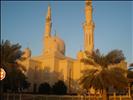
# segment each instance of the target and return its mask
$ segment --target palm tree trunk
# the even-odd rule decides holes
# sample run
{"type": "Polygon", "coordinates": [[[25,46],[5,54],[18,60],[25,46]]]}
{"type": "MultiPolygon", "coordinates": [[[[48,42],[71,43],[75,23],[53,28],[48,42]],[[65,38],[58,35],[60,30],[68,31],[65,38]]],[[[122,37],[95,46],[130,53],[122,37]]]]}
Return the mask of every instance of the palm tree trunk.
{"type": "Polygon", "coordinates": [[[104,89],[103,92],[102,96],[103,100],[109,100],[109,97],[107,93],[107,89],[104,89]]]}

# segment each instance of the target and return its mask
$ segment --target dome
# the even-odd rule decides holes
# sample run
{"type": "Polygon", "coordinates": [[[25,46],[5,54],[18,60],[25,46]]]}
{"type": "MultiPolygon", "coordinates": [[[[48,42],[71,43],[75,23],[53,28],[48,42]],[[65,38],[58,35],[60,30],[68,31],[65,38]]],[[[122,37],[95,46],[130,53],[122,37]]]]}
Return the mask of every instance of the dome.
{"type": "Polygon", "coordinates": [[[60,53],[65,54],[65,45],[64,41],[57,36],[53,36],[55,37],[52,37],[53,45],[54,45],[54,49],[55,49],[60,52],[60,53]]]}
{"type": "Polygon", "coordinates": [[[65,55],[65,44],[63,40],[57,36],[52,36],[50,37],[45,37],[44,42],[44,48],[45,46],[44,50],[44,54],[50,54],[48,53],[52,54],[50,53],[56,53],[56,52],[61,54],[64,55],[65,55]]]}

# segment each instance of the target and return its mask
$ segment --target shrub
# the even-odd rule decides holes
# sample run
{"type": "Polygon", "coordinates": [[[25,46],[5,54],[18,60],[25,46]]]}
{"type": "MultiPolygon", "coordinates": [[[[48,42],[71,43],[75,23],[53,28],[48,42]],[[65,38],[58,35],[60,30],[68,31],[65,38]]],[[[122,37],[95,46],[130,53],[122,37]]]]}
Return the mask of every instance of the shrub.
{"type": "Polygon", "coordinates": [[[67,92],[67,87],[64,82],[64,81],[59,80],[59,81],[54,84],[52,88],[54,94],[59,95],[65,95],[67,92]]]}
{"type": "Polygon", "coordinates": [[[46,82],[39,85],[39,91],[38,89],[39,93],[44,94],[50,94],[51,90],[51,85],[50,87],[49,83],[46,82]]]}

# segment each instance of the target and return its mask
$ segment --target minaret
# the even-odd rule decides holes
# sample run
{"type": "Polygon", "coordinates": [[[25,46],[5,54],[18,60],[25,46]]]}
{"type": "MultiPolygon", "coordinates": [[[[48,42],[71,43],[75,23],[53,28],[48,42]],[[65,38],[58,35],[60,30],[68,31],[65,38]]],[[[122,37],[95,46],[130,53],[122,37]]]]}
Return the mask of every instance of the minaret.
{"type": "Polygon", "coordinates": [[[83,23],[84,37],[84,50],[90,53],[91,54],[92,54],[94,47],[94,29],[95,27],[92,16],[92,1],[88,1],[86,0],[85,3],[85,22],[83,23]]]}
{"type": "Polygon", "coordinates": [[[46,17],[45,30],[44,36],[46,37],[50,37],[51,35],[51,29],[52,25],[51,20],[51,8],[52,7],[48,6],[48,9],[46,17]]]}
{"type": "Polygon", "coordinates": [[[49,40],[51,37],[51,30],[52,26],[51,17],[51,8],[49,4],[48,9],[46,17],[45,28],[43,40],[44,47],[43,45],[44,48],[43,49],[43,54],[48,51],[49,44],[49,40]]]}

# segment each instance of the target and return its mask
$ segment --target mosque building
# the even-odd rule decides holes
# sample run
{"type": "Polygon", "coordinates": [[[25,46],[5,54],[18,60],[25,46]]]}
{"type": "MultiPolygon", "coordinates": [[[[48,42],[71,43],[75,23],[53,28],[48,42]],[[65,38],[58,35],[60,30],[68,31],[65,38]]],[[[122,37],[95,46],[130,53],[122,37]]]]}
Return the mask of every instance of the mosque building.
{"type": "Polygon", "coordinates": [[[66,49],[64,41],[58,36],[54,35],[54,36],[51,34],[52,24],[51,8],[52,7],[48,6],[47,16],[46,14],[45,29],[43,39],[43,48],[42,53],[38,56],[32,57],[31,54],[31,50],[28,48],[25,49],[22,57],[23,57],[26,59],[18,62],[27,68],[26,69],[26,74],[28,78],[31,83],[31,86],[30,91],[32,91],[36,88],[42,83],[47,82],[51,85],[52,85],[59,80],[63,80],[66,84],[68,87],[69,91],[76,92],[80,87],[79,83],[78,82],[82,74],[81,71],[87,68],[91,68],[94,67],[90,65],[86,65],[82,62],[81,61],[82,58],[85,57],[85,51],[89,52],[89,54],[92,54],[94,47],[94,31],[95,25],[93,21],[92,11],[93,13],[92,6],[92,1],[86,1],[85,4],[85,11],[84,9],[85,15],[85,20],[83,24],[84,38],[84,50],[77,53],[77,57],[76,59],[69,57],[68,58],[65,54],[65,49],[66,49]]]}
{"type": "Polygon", "coordinates": [[[77,57],[76,59],[68,57],[65,54],[65,44],[63,40],[58,36],[53,36],[51,33],[52,23],[51,12],[51,8],[52,7],[48,6],[48,9],[46,17],[45,28],[43,39],[43,47],[42,54],[38,56],[32,57],[31,54],[31,50],[28,48],[25,49],[22,57],[26,60],[18,62],[21,63],[26,69],[26,73],[30,82],[32,83],[31,90],[32,91],[34,86],[35,87],[37,88],[39,85],[40,84],[44,82],[48,82],[49,84],[53,85],[56,81],[61,80],[65,81],[68,87],[71,88],[71,91],[77,91],[78,88],[79,90],[79,86],[78,81],[81,76],[81,71],[88,67],[81,62],[81,59],[85,56],[84,52],[87,51],[91,54],[94,48],[94,30],[95,26],[93,21],[92,12],[92,1],[86,1],[85,6],[85,22],[83,23],[84,39],[84,50],[77,53],[77,57]]]}

